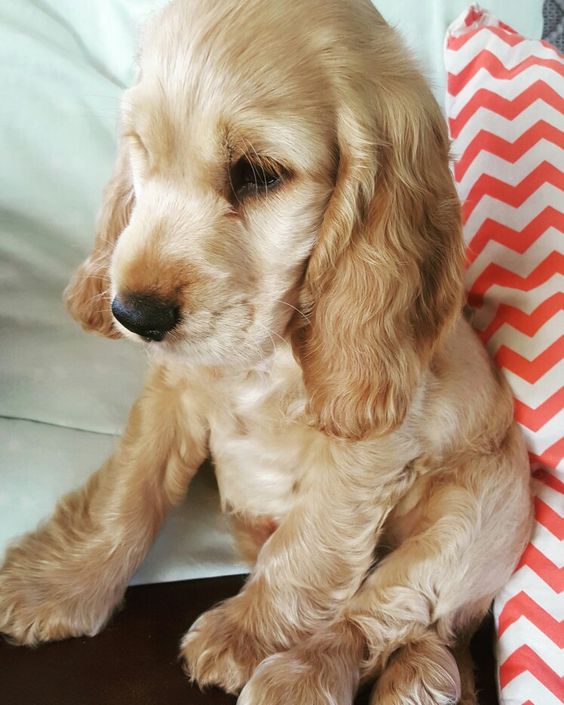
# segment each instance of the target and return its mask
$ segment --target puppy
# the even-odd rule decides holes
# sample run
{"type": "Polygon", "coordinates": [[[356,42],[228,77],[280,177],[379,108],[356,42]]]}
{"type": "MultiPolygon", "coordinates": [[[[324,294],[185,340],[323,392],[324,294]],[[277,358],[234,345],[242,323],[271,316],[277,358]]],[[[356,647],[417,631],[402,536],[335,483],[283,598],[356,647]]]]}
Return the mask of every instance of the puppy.
{"type": "Polygon", "coordinates": [[[124,94],[119,157],[107,191],[93,251],[65,292],[71,313],[87,328],[111,337],[125,336],[145,344],[153,361],[144,390],[134,406],[118,450],[82,489],[62,498],[51,520],[10,548],[0,573],[0,630],[23,645],[97,632],[104,626],[159,529],[168,508],[182,500],[192,477],[210,452],[214,460],[221,499],[255,568],[241,593],[200,617],[183,639],[182,652],[190,677],[202,686],[214,684],[239,695],[239,705],[348,705],[361,679],[377,677],[371,702],[383,705],[475,703],[466,643],[516,563],[530,530],[529,470],[524,444],[514,424],[511,395],[461,314],[463,249],[459,207],[449,168],[449,143],[440,110],[405,49],[368,0],[174,0],[149,23],[143,36],[138,84],[124,94]]]}

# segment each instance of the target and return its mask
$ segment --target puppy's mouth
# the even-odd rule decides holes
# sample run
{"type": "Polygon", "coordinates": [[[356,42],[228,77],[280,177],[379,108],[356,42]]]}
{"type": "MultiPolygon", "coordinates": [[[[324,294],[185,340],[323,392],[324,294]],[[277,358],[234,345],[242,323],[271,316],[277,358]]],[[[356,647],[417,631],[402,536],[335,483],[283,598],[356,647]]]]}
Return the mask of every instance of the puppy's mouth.
{"type": "MultiPolygon", "coordinates": [[[[246,297],[238,297],[217,310],[204,309],[190,310],[173,302],[144,294],[134,295],[115,295],[111,306],[115,327],[126,337],[138,343],[147,343],[147,350],[158,357],[171,355],[195,364],[232,364],[236,359],[240,365],[246,365],[250,357],[260,357],[259,352],[265,354],[253,329],[255,324],[262,328],[255,320],[255,308],[246,297]]],[[[273,333],[267,337],[273,340],[273,333]]]]}

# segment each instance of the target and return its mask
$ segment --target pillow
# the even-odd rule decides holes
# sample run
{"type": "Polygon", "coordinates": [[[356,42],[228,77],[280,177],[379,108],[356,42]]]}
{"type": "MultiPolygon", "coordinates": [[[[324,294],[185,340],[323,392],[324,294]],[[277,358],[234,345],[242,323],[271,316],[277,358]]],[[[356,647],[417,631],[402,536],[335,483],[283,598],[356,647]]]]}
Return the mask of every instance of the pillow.
{"type": "MultiPolygon", "coordinates": [[[[2,154],[0,182],[0,563],[6,543],[13,537],[31,529],[53,510],[57,497],[83,483],[114,448],[115,441],[143,379],[145,357],[141,348],[125,341],[111,341],[83,333],[63,309],[61,294],[72,272],[91,247],[96,210],[100,207],[102,186],[110,175],[116,143],[118,106],[122,90],[132,83],[139,28],[147,15],[167,0],[21,0],[0,3],[0,84],[2,88],[0,127],[2,154]]],[[[138,583],[242,573],[247,568],[235,557],[227,525],[219,515],[219,501],[212,473],[200,472],[193,482],[186,503],[171,512],[163,532],[134,579],[138,583]]]]}
{"type": "Polygon", "coordinates": [[[83,334],[62,308],[61,293],[73,270],[91,248],[95,216],[101,200],[101,190],[111,171],[116,141],[120,92],[132,82],[138,29],[146,16],[163,0],[97,0],[91,3],[68,0],[0,2],[0,83],[3,95],[0,113],[0,134],[2,138],[2,166],[0,173],[0,415],[104,433],[118,433],[142,381],[144,356],[135,346],[83,334]]]}
{"type": "MultiPolygon", "coordinates": [[[[100,203],[102,188],[110,173],[116,146],[118,105],[122,90],[132,83],[139,27],[147,16],[167,0],[21,0],[0,3],[0,58],[2,166],[0,174],[0,437],[10,442],[0,443],[0,554],[7,539],[31,528],[53,507],[55,497],[80,483],[104,458],[121,428],[142,380],[145,358],[139,347],[125,341],[110,341],[84,334],[63,310],[61,295],[71,273],[92,246],[95,215],[100,203]]],[[[463,0],[375,0],[381,11],[407,38],[431,76],[441,75],[442,34],[463,0]]],[[[541,35],[541,0],[522,0],[511,7],[512,17],[535,36],[541,35]]],[[[190,572],[182,573],[191,556],[164,569],[161,561],[150,571],[151,557],[143,566],[143,580],[190,577],[190,572]]],[[[183,545],[185,526],[177,516],[168,526],[176,537],[167,544],[183,545]]],[[[202,523],[198,537],[190,533],[193,556],[210,538],[202,523]]],[[[188,520],[201,507],[191,490],[182,516],[188,520]]],[[[236,569],[234,559],[219,560],[215,572],[231,572],[236,569]]],[[[225,552],[218,539],[216,547],[220,556],[225,552]]],[[[499,7],[508,0],[491,0],[499,7]]],[[[210,568],[206,562],[199,575],[210,568]]]]}
{"type": "MultiPolygon", "coordinates": [[[[21,0],[0,5],[0,82],[3,98],[0,122],[3,167],[0,171],[0,318],[2,326],[0,380],[0,415],[50,423],[102,433],[118,433],[141,381],[144,355],[133,345],[84,335],[63,311],[60,295],[71,273],[92,245],[94,216],[99,205],[102,187],[110,173],[115,149],[119,98],[123,89],[132,83],[139,27],[147,16],[167,0],[99,0],[90,3],[73,0],[21,0]]],[[[440,74],[442,40],[438,38],[463,0],[435,1],[375,0],[385,17],[400,28],[433,75],[440,74]],[[426,20],[429,26],[426,35],[419,33],[426,20]]],[[[542,17],[540,0],[523,0],[511,11],[522,25],[540,36],[542,17]]]]}
{"type": "MultiPolygon", "coordinates": [[[[115,342],[84,335],[63,310],[60,295],[72,272],[88,251],[93,239],[93,225],[103,186],[110,173],[115,150],[119,98],[123,89],[132,83],[139,27],[148,15],[168,0],[99,0],[90,3],[71,0],[21,0],[0,5],[0,81],[4,103],[0,115],[0,133],[3,137],[0,177],[0,323],[2,327],[0,379],[0,416],[49,423],[101,433],[118,433],[139,386],[144,367],[142,351],[124,341],[115,342]]],[[[411,41],[432,74],[438,74],[436,57],[440,55],[439,30],[463,0],[407,2],[375,0],[385,17],[399,28],[411,41]],[[422,36],[423,17],[432,18],[433,30],[422,36]]],[[[519,22],[535,33],[541,32],[542,13],[540,0],[523,0],[512,10],[519,22]]]]}
{"type": "Polygon", "coordinates": [[[445,58],[448,75],[446,104],[455,161],[454,172],[461,200],[468,261],[466,280],[474,326],[511,385],[515,398],[515,413],[527,442],[533,464],[536,520],[532,538],[510,582],[498,596],[494,606],[498,632],[499,689],[503,705],[556,705],[564,700],[562,648],[564,633],[559,623],[564,613],[561,594],[564,587],[562,539],[564,535],[564,344],[563,287],[564,261],[562,232],[564,228],[564,58],[546,42],[527,39],[475,5],[454,22],[447,35],[445,58]]]}

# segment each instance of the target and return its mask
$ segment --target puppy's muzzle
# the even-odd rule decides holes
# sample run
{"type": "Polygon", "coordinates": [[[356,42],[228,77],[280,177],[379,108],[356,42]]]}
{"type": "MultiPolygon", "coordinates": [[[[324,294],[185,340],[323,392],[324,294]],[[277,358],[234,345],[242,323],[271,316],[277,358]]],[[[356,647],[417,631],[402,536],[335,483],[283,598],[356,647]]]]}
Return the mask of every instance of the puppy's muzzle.
{"type": "Polygon", "coordinates": [[[178,323],[180,318],[179,307],[173,302],[164,300],[150,294],[131,294],[123,296],[116,296],[112,303],[112,312],[114,316],[124,327],[150,341],[162,341],[167,333],[171,331],[178,323]]]}

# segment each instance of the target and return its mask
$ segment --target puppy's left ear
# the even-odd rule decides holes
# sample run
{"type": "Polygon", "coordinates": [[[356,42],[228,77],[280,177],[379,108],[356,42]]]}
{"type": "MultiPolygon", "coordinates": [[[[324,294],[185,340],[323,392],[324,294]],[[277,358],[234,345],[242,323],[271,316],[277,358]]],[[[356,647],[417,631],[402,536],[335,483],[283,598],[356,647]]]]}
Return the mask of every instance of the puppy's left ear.
{"type": "Polygon", "coordinates": [[[462,305],[462,274],[463,252],[459,204],[449,168],[449,143],[445,125],[438,106],[417,70],[396,63],[370,68],[365,75],[379,75],[379,82],[368,86],[366,79],[344,82],[337,131],[339,160],[336,184],[306,274],[301,303],[312,322],[294,335],[294,348],[302,366],[310,410],[318,427],[331,435],[355,439],[388,432],[402,423],[422,373],[446,330],[458,316],[462,305]]]}

